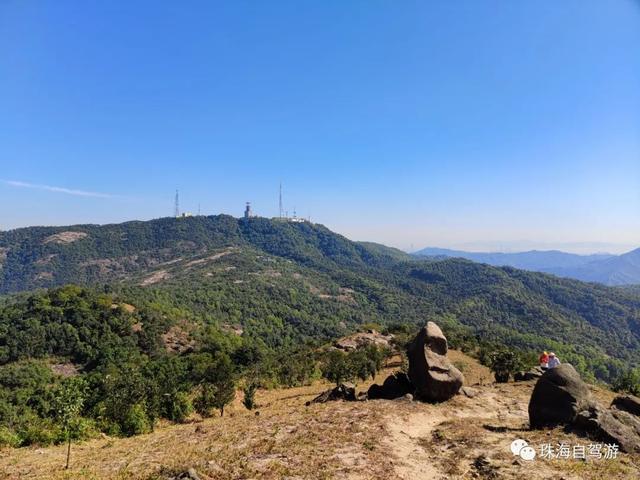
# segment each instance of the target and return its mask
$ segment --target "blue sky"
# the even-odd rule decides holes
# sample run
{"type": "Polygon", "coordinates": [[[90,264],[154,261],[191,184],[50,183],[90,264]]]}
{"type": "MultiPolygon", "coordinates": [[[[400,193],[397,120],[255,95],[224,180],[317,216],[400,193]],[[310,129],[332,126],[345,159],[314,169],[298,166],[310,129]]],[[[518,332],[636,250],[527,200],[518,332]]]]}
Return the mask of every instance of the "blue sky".
{"type": "Polygon", "coordinates": [[[101,223],[166,216],[172,212],[176,187],[184,210],[241,215],[244,201],[252,201],[258,215],[277,215],[278,182],[283,181],[285,207],[357,240],[372,240],[403,248],[433,246],[515,250],[531,247],[621,251],[640,244],[640,3],[634,0],[496,1],[305,1],[277,2],[45,1],[0,0],[0,229],[46,224],[101,223]]]}

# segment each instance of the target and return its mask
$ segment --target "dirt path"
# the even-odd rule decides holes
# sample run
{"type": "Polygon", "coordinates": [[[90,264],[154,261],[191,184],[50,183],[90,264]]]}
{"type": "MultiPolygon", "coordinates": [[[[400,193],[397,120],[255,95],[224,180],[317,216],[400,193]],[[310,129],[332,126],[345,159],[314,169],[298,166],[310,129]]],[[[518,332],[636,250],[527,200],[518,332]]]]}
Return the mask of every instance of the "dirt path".
{"type": "MultiPolygon", "coordinates": [[[[462,478],[473,468],[473,455],[480,456],[495,439],[491,432],[483,429],[479,431],[477,427],[484,425],[511,426],[514,438],[518,435],[517,429],[527,421],[526,413],[522,408],[521,401],[505,396],[493,387],[488,386],[479,388],[477,397],[470,398],[460,395],[443,404],[433,405],[416,402],[396,402],[397,406],[385,418],[385,427],[388,433],[387,447],[395,459],[394,468],[398,477],[404,480],[462,478]],[[469,428],[467,438],[447,438],[453,424],[457,434],[463,434],[469,428]],[[443,458],[449,462],[448,468],[443,468],[443,458]],[[481,437],[483,442],[477,444],[481,437]]],[[[503,432],[501,441],[489,449],[499,457],[506,452],[510,437],[503,432]]]]}
{"type": "Polygon", "coordinates": [[[442,475],[432,460],[428,452],[420,444],[420,439],[432,437],[435,426],[446,420],[445,416],[431,412],[419,412],[408,417],[395,415],[387,416],[386,425],[389,435],[387,442],[387,446],[395,458],[394,468],[400,479],[436,479],[441,477],[442,475]]]}
{"type": "Polygon", "coordinates": [[[427,404],[419,402],[397,401],[390,402],[383,419],[386,436],[383,444],[392,461],[395,477],[404,480],[440,480],[455,479],[520,480],[524,478],[531,480],[563,479],[568,480],[598,480],[602,478],[622,479],[637,478],[640,466],[637,456],[622,456],[614,461],[551,460],[539,458],[530,463],[512,455],[510,448],[511,441],[522,438],[536,448],[545,443],[585,444],[588,440],[563,431],[561,427],[551,430],[530,431],[528,427],[527,405],[533,383],[511,384],[477,386],[477,396],[470,398],[460,395],[442,404],[427,404]]]}

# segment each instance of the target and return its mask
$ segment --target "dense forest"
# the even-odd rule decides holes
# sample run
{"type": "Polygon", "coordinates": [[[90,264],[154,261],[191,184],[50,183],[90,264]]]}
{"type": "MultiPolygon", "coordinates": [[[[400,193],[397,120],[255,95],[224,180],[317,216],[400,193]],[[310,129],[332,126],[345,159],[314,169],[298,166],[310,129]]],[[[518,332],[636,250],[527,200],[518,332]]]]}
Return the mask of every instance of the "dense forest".
{"type": "Polygon", "coordinates": [[[106,285],[131,297],[132,304],[154,306],[166,313],[178,312],[184,319],[204,321],[228,328],[241,327],[245,335],[271,346],[289,346],[310,340],[324,340],[344,334],[364,323],[374,322],[383,325],[406,323],[417,326],[430,319],[449,325],[469,327],[473,335],[488,341],[500,341],[519,348],[556,350],[580,368],[607,382],[616,377],[621,369],[640,363],[640,295],[637,289],[611,288],[506,267],[498,268],[457,259],[439,260],[417,260],[397,250],[375,244],[353,242],[320,225],[255,218],[247,220],[223,215],[164,219],[101,226],[35,227],[0,233],[0,292],[13,292],[72,283],[97,286],[106,285]]]}
{"type": "MultiPolygon", "coordinates": [[[[37,227],[0,233],[0,324],[0,443],[15,445],[60,441],[70,434],[60,416],[59,398],[82,398],[72,435],[79,438],[99,431],[127,435],[150,430],[159,417],[179,422],[195,410],[204,416],[223,409],[237,388],[245,388],[248,400],[257,385],[300,385],[322,375],[335,379],[337,359],[323,353],[321,346],[335,338],[370,326],[408,336],[429,319],[440,323],[453,345],[483,357],[482,349],[505,345],[521,353],[552,349],[592,380],[634,383],[640,361],[640,295],[637,289],[604,287],[506,267],[498,268],[458,259],[420,260],[378,244],[353,242],[319,225],[256,218],[240,220],[225,216],[162,219],[105,226],[37,227]]],[[[350,358],[350,371],[365,377],[380,367],[379,351],[350,358]]]]}

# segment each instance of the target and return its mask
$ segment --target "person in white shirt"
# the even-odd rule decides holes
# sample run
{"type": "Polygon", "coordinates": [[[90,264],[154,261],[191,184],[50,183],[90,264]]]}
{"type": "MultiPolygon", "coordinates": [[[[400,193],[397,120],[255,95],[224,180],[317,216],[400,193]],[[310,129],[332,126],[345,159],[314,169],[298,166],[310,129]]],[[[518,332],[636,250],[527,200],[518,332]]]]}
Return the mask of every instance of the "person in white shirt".
{"type": "Polygon", "coordinates": [[[556,353],[551,352],[549,355],[548,367],[549,369],[554,368],[560,365],[561,363],[559,359],[555,354],[556,353]]]}

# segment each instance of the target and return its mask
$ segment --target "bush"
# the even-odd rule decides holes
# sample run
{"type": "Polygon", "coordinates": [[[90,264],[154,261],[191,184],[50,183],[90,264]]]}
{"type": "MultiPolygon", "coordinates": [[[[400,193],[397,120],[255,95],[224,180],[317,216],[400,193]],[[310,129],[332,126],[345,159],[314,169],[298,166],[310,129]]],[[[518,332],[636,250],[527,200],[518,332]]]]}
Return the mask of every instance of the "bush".
{"type": "Polygon", "coordinates": [[[168,404],[166,407],[166,414],[168,419],[177,422],[184,422],[188,416],[192,413],[193,407],[188,394],[184,392],[178,392],[167,400],[168,404]]]}
{"type": "Polygon", "coordinates": [[[6,427],[0,427],[0,448],[10,447],[14,448],[20,446],[21,440],[18,434],[6,427]]]}
{"type": "Polygon", "coordinates": [[[636,396],[640,396],[640,369],[631,369],[623,373],[614,381],[613,386],[613,391],[624,393],[628,393],[636,396]]]}
{"type": "Polygon", "coordinates": [[[358,378],[363,381],[369,378],[374,378],[377,372],[382,368],[385,358],[390,354],[390,350],[379,348],[374,345],[371,345],[346,353],[339,350],[331,350],[326,357],[322,367],[322,371],[323,377],[337,385],[348,381],[352,381],[358,378]]]}
{"type": "Polygon", "coordinates": [[[252,410],[255,406],[255,394],[258,387],[257,383],[252,381],[245,386],[243,390],[244,396],[243,400],[243,404],[248,410],[252,410]]]}
{"type": "Polygon", "coordinates": [[[24,446],[33,445],[45,446],[64,441],[65,439],[64,433],[58,428],[50,422],[42,421],[38,422],[30,423],[24,426],[18,433],[22,440],[20,444],[24,446]]]}
{"type": "Polygon", "coordinates": [[[146,413],[146,410],[142,404],[133,404],[128,410],[125,415],[121,426],[121,430],[124,435],[130,436],[149,432],[152,430],[152,426],[146,413]]]}
{"type": "Polygon", "coordinates": [[[490,367],[494,374],[497,383],[504,383],[508,382],[510,376],[523,368],[522,362],[516,352],[505,348],[494,352],[490,356],[490,367]]]}

